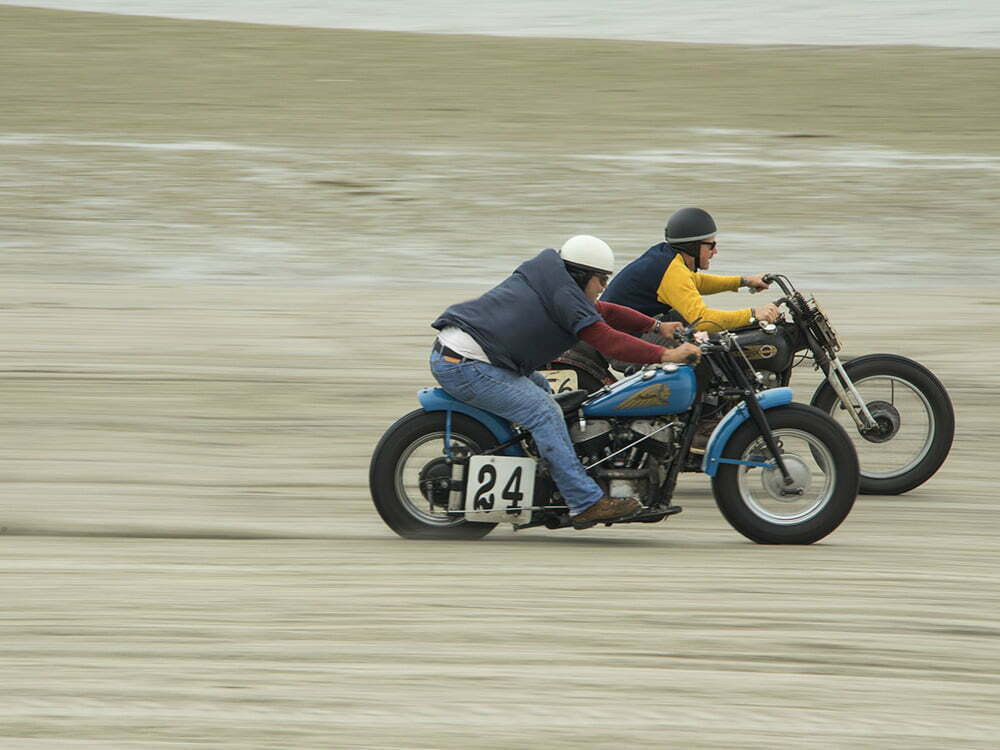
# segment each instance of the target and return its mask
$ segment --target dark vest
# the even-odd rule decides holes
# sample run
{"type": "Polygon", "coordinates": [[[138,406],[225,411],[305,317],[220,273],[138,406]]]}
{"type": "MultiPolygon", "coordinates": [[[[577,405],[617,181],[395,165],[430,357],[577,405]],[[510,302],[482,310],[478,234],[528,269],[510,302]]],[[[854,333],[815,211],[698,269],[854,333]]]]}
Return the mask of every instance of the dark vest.
{"type": "Polygon", "coordinates": [[[669,313],[673,308],[657,300],[657,290],[668,267],[679,251],[672,248],[664,241],[651,247],[642,255],[627,265],[615,275],[601,296],[601,300],[632,308],[652,317],[662,313],[669,313]]]}
{"type": "Polygon", "coordinates": [[[478,298],[451,305],[431,325],[439,330],[447,326],[456,326],[471,336],[483,349],[492,364],[527,375],[559,356],[578,341],[578,333],[582,328],[602,320],[594,305],[568,273],[562,260],[554,250],[548,248],[532,259],[521,264],[510,277],[478,298]]]}

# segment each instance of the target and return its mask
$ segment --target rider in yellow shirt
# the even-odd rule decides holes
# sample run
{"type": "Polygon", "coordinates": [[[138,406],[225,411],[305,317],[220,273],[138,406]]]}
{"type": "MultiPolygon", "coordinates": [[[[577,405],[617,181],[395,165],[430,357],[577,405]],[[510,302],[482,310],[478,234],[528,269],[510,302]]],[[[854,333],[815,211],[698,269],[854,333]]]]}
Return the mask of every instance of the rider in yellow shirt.
{"type": "MultiPolygon", "coordinates": [[[[718,250],[717,227],[711,215],[699,208],[678,209],[669,219],[665,229],[665,241],[652,246],[641,256],[627,265],[613,278],[600,299],[604,301],[632,308],[652,317],[660,315],[667,320],[680,320],[701,330],[713,332],[750,325],[758,321],[773,322],[779,317],[779,309],[773,304],[729,311],[709,307],[702,296],[727,291],[736,291],[742,287],[761,290],[770,288],[761,274],[746,276],[724,276],[705,273],[718,250]]],[[[691,450],[695,453],[703,452],[709,437],[721,415],[709,414],[704,418],[695,435],[691,450]]],[[[699,368],[699,387],[703,389],[708,370],[699,368]]]]}
{"type": "Polygon", "coordinates": [[[743,286],[760,290],[770,288],[763,280],[763,274],[748,276],[722,276],[705,273],[718,250],[717,227],[711,216],[701,208],[683,208],[674,213],[668,221],[665,231],[666,240],[651,247],[641,256],[627,265],[612,279],[601,300],[633,308],[651,316],[664,314],[671,319],[680,319],[690,324],[697,320],[699,330],[716,331],[748,325],[757,321],[774,322],[780,312],[773,304],[730,311],[711,308],[705,303],[703,296],[725,291],[736,291],[743,286]]]}

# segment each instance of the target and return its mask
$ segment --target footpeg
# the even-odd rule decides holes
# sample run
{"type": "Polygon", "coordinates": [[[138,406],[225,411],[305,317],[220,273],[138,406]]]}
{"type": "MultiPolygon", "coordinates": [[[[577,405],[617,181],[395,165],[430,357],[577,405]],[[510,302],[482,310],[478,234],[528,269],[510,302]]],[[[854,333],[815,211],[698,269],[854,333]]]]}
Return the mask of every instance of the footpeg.
{"type": "Polygon", "coordinates": [[[641,513],[631,519],[632,522],[655,523],[659,522],[672,515],[678,514],[683,510],[682,506],[674,505],[668,506],[652,506],[643,510],[641,513]]]}

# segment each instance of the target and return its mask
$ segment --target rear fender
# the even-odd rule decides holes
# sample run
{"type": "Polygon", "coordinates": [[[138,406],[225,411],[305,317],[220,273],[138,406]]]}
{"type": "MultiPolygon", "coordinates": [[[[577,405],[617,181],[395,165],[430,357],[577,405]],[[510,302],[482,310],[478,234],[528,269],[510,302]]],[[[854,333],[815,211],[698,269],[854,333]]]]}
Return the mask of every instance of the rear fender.
{"type": "MultiPolygon", "coordinates": [[[[707,444],[702,464],[702,471],[710,476],[714,477],[721,465],[719,461],[729,439],[739,426],[750,418],[749,411],[745,403],[741,403],[724,417],[713,432],[707,444]]],[[[793,397],[792,389],[787,387],[781,387],[763,391],[756,394],[761,407],[765,410],[790,403],[793,397]]]]}
{"type": "MultiPolygon", "coordinates": [[[[440,411],[461,413],[481,423],[494,435],[499,443],[506,442],[516,437],[509,422],[491,413],[465,403],[455,398],[440,388],[435,388],[425,388],[418,391],[418,400],[425,411],[430,412],[440,411]]],[[[500,455],[521,456],[525,454],[518,443],[503,450],[500,455]]]]}

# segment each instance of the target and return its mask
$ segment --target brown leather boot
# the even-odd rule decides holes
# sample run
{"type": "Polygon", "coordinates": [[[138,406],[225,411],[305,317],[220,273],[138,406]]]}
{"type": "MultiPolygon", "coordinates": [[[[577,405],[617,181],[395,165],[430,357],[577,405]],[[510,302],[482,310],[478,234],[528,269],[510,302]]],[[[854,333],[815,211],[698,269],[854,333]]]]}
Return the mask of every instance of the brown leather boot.
{"type": "Polygon", "coordinates": [[[700,422],[696,428],[690,449],[691,453],[699,454],[704,454],[710,437],[721,420],[721,417],[711,417],[700,422]]]}
{"type": "Polygon", "coordinates": [[[642,508],[641,502],[633,498],[614,498],[605,496],[581,513],[571,518],[572,525],[578,529],[587,528],[599,522],[618,521],[625,520],[639,513],[642,508]]]}

